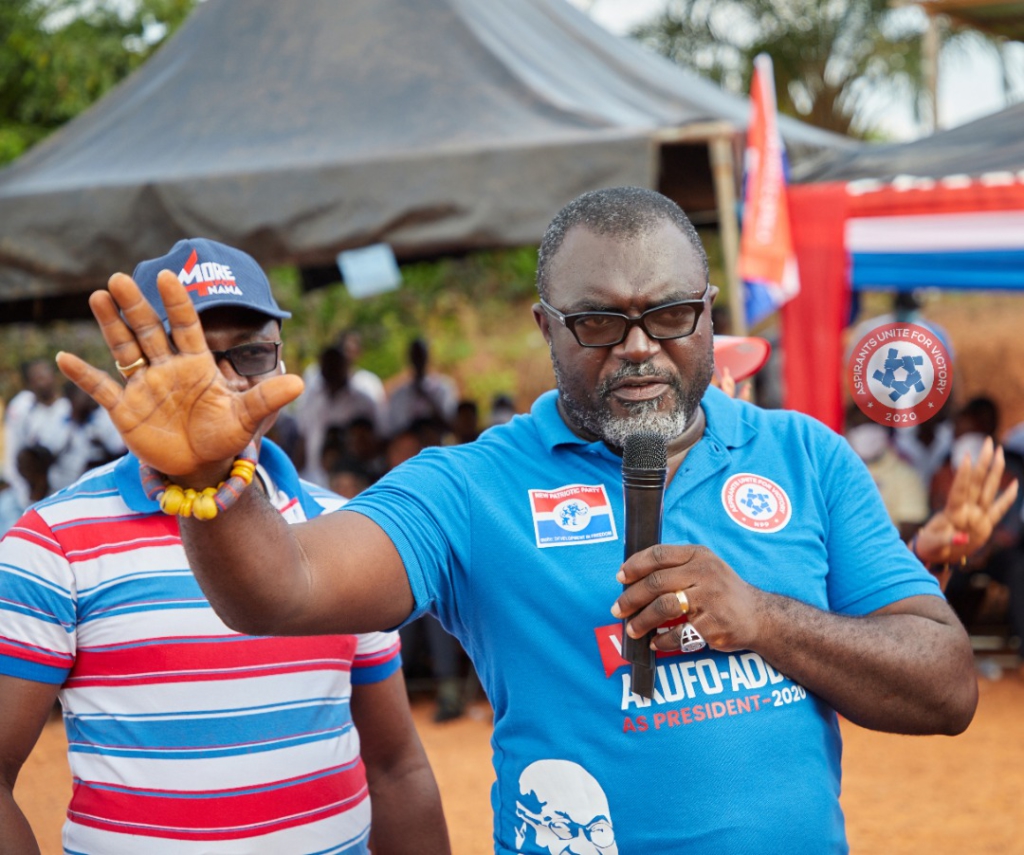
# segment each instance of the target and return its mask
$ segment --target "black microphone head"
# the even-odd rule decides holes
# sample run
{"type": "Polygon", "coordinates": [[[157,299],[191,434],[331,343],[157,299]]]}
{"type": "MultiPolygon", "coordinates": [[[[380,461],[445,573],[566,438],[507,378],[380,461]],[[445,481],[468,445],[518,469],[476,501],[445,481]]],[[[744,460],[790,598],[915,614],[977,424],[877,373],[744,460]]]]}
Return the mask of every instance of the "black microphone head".
{"type": "Polygon", "coordinates": [[[641,470],[663,470],[667,468],[667,446],[665,438],[660,434],[650,431],[639,431],[627,436],[623,448],[623,468],[641,470]]]}

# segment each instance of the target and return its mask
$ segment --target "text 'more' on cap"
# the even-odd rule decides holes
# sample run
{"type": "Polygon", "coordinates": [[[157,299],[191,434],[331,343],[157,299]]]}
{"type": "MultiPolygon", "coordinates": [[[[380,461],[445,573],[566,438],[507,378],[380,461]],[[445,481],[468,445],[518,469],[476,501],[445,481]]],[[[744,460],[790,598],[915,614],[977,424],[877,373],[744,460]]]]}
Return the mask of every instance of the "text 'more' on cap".
{"type": "Polygon", "coordinates": [[[281,309],[274,298],[269,281],[259,264],[247,253],[212,240],[201,238],[179,240],[166,255],[141,262],[135,269],[132,277],[166,326],[167,316],[157,288],[157,274],[165,268],[175,273],[186,288],[199,314],[213,307],[230,306],[251,310],[279,320],[289,318],[291,314],[281,309]]]}

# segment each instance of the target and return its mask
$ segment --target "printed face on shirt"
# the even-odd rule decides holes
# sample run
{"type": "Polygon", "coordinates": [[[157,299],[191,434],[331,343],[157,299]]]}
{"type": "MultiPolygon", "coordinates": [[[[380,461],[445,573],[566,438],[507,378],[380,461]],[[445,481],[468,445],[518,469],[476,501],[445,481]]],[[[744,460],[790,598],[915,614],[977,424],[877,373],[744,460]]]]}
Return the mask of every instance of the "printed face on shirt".
{"type": "MultiPolygon", "coordinates": [[[[582,347],[567,328],[541,311],[536,317],[550,348],[563,414],[575,430],[601,439],[615,447],[622,447],[626,436],[638,430],[654,430],[670,440],[680,435],[693,417],[713,374],[713,361],[710,305],[718,291],[710,286],[705,297],[706,303],[692,335],[674,339],[651,340],[639,326],[630,327],[623,342],[608,347],[582,347]]],[[[593,311],[619,312],[634,318],[652,308],[677,301],[701,298],[706,286],[702,262],[690,241],[675,225],[666,220],[642,234],[621,238],[598,234],[578,225],[570,229],[551,263],[548,302],[563,314],[593,311]]]]}
{"type": "Polygon", "coordinates": [[[516,803],[517,826],[515,830],[516,850],[521,853],[548,853],[552,855],[619,855],[607,798],[603,789],[590,772],[574,762],[562,759],[543,759],[531,763],[523,772],[519,780],[520,793],[516,803]]]}
{"type": "MultiPolygon", "coordinates": [[[[280,326],[277,320],[262,314],[230,307],[215,307],[203,312],[200,318],[207,344],[211,351],[222,352],[245,345],[259,343],[273,343],[281,341],[280,326]]],[[[282,373],[279,349],[278,358],[271,370],[250,376],[241,375],[228,357],[220,358],[217,363],[219,371],[232,389],[241,392],[254,387],[264,380],[282,373]]],[[[272,427],[277,414],[270,416],[260,427],[257,435],[261,437],[272,427]]],[[[235,350],[231,357],[242,366],[254,357],[235,350]]]]}

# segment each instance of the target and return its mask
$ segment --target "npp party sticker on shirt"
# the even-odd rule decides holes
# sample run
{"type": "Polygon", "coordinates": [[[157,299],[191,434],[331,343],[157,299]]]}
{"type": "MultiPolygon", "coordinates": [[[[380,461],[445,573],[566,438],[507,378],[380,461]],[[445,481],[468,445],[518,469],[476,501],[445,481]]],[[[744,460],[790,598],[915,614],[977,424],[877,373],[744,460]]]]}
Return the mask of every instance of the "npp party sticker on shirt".
{"type": "Polygon", "coordinates": [[[778,484],[764,477],[748,473],[742,473],[731,476],[726,482],[722,491],[722,502],[727,512],[734,522],[749,530],[768,533],[779,531],[786,526],[790,519],[792,507],[788,496],[778,484]]]}
{"type": "Polygon", "coordinates": [[[537,543],[539,548],[577,545],[617,540],[617,534],[608,496],[603,485],[569,485],[550,491],[528,490],[537,543]]]}

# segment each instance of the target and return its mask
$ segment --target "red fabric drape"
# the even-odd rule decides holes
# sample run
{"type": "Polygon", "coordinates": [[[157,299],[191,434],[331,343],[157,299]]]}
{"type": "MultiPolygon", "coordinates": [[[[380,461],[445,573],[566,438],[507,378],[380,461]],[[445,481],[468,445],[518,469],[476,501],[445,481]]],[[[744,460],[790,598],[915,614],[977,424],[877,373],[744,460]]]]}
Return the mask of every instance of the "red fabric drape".
{"type": "Polygon", "coordinates": [[[844,226],[847,216],[848,198],[845,182],[789,186],[788,191],[791,224],[801,283],[800,293],[781,308],[781,342],[783,353],[784,402],[786,407],[812,415],[837,431],[841,431],[843,414],[841,334],[849,315],[850,295],[847,272],[848,262],[844,246],[844,226]]]}
{"type": "Polygon", "coordinates": [[[950,186],[937,183],[924,189],[902,189],[889,185],[856,195],[847,195],[848,201],[847,216],[851,218],[887,216],[909,216],[917,214],[941,214],[1019,210],[1024,208],[1024,184],[1010,180],[1003,184],[989,183],[976,179],[965,185],[958,184],[950,186]]]}

